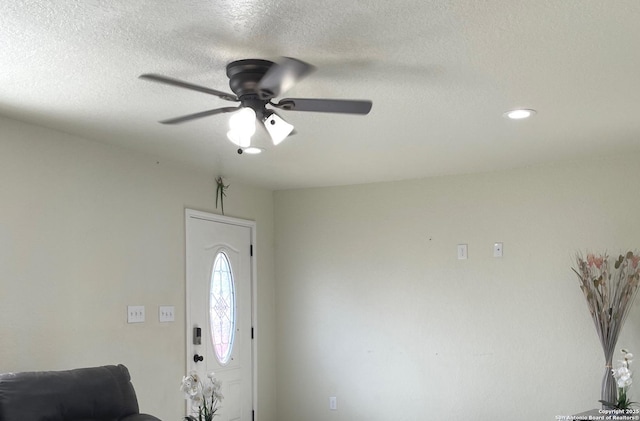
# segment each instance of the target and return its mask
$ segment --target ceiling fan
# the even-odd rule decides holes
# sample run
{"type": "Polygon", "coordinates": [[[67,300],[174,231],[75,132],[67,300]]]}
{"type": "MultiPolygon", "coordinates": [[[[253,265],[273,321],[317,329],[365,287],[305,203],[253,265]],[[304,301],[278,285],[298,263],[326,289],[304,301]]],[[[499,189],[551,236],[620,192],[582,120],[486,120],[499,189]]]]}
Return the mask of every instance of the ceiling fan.
{"type": "Polygon", "coordinates": [[[255,131],[256,122],[265,128],[276,146],[294,132],[293,126],[285,121],[272,109],[266,106],[288,111],[304,111],[355,114],[366,115],[371,111],[372,102],[367,100],[322,99],[300,98],[285,98],[273,103],[274,98],[279,97],[294,85],[315,70],[314,66],[297,59],[284,57],[276,63],[260,59],[246,59],[230,62],[226,68],[230,88],[234,94],[224,92],[156,74],[143,74],[138,77],[143,79],[197,91],[213,95],[227,101],[240,102],[238,106],[218,108],[160,121],[164,124],[177,124],[209,116],[225,113],[234,113],[229,120],[229,131],[226,136],[239,147],[238,153],[259,153],[262,149],[251,146],[251,137],[255,131]]]}

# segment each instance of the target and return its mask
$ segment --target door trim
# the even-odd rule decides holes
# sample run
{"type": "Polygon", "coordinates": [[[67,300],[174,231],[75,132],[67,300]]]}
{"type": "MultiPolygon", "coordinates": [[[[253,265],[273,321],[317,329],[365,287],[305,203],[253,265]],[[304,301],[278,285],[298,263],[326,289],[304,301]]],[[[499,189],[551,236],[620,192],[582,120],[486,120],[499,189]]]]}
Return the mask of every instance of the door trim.
{"type": "MultiPolygon", "coordinates": [[[[257,378],[257,334],[254,334],[258,329],[256,317],[257,311],[257,272],[256,222],[254,221],[221,215],[185,208],[185,266],[184,270],[185,282],[185,338],[184,343],[188,344],[191,326],[190,313],[188,310],[188,303],[190,303],[190,295],[189,280],[186,274],[186,257],[189,252],[189,243],[186,237],[188,232],[187,227],[188,221],[192,218],[240,226],[250,228],[251,236],[252,255],[250,256],[251,300],[251,316],[252,338],[251,342],[252,386],[252,409],[254,412],[254,419],[258,420],[257,405],[257,387],[258,383],[257,378]]],[[[187,375],[190,369],[189,352],[188,345],[185,346],[185,375],[187,375]]]]}

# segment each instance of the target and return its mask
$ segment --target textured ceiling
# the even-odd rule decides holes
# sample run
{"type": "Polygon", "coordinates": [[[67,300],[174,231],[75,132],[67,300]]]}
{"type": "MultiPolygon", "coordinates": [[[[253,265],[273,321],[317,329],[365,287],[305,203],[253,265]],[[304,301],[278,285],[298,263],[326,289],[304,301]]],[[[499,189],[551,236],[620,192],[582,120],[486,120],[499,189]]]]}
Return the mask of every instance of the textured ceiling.
{"type": "MultiPolygon", "coordinates": [[[[503,169],[601,153],[640,151],[640,0],[443,1],[439,0],[372,1],[226,0],[190,1],[147,0],[72,1],[13,0],[0,2],[0,114],[98,141],[106,142],[190,165],[235,180],[274,189],[363,183],[503,169]],[[372,99],[374,108],[367,116],[282,111],[281,115],[296,127],[296,135],[256,156],[240,155],[226,137],[228,115],[219,115],[175,126],[160,125],[156,121],[231,104],[216,97],[137,79],[141,73],[156,73],[229,92],[225,69],[227,62],[244,58],[276,59],[281,56],[295,57],[316,65],[318,70],[285,94],[289,97],[372,99]],[[509,121],[501,114],[516,107],[536,108],[537,116],[525,121],[509,121]]],[[[265,133],[256,135],[256,142],[268,142],[265,133]]]]}

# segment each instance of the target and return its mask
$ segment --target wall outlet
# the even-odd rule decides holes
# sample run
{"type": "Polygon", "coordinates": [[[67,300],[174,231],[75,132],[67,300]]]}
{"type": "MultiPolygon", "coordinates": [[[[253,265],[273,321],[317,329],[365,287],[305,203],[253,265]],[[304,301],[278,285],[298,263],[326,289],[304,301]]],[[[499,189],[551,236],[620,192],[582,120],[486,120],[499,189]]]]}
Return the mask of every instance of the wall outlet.
{"type": "Polygon", "coordinates": [[[494,243],[493,252],[493,257],[502,257],[503,255],[503,243],[499,242],[495,242],[497,243],[494,243]]]}
{"type": "Polygon", "coordinates": [[[171,322],[175,321],[175,307],[173,306],[159,306],[159,322],[171,322]]]}
{"type": "Polygon", "coordinates": [[[127,323],[141,323],[145,322],[145,306],[127,306],[127,323]]]}
{"type": "Polygon", "coordinates": [[[334,411],[337,410],[337,398],[335,397],[329,397],[329,409],[334,411]]]}

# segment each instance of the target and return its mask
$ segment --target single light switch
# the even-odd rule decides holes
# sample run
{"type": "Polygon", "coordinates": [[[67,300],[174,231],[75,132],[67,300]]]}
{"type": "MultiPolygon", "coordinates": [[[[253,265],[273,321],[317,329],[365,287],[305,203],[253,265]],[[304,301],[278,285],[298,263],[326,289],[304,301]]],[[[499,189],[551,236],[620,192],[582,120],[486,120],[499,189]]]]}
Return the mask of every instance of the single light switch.
{"type": "Polygon", "coordinates": [[[457,258],[460,260],[464,260],[468,258],[468,255],[467,244],[458,244],[457,249],[457,258]]]}

